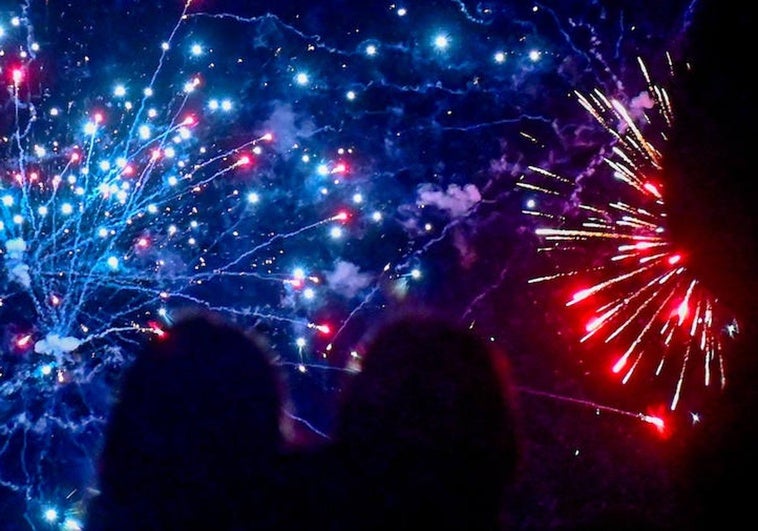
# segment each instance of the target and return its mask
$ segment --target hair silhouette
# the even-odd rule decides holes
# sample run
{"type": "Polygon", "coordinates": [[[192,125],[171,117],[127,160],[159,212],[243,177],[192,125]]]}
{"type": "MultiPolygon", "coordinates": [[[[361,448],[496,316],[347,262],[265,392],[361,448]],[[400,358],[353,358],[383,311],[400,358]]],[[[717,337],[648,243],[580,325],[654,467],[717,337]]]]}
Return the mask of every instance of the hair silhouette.
{"type": "Polygon", "coordinates": [[[345,396],[336,434],[337,444],[344,459],[353,500],[347,527],[402,529],[422,525],[426,528],[466,529],[499,529],[504,490],[515,473],[519,453],[512,388],[505,357],[474,333],[439,315],[417,312],[403,314],[379,327],[367,344],[361,372],[355,376],[345,396]]]}
{"type": "Polygon", "coordinates": [[[180,320],[163,336],[151,340],[139,354],[125,375],[119,399],[112,412],[101,458],[100,483],[101,494],[93,504],[88,530],[115,529],[254,529],[273,528],[276,517],[274,508],[276,463],[283,444],[280,426],[282,399],[280,383],[263,341],[209,315],[194,314],[180,320]]]}

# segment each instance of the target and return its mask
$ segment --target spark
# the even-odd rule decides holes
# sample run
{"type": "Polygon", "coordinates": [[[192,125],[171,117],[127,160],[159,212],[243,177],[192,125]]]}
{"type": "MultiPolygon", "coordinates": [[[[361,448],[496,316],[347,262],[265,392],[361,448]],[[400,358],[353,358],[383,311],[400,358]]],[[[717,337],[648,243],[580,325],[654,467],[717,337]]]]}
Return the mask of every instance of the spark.
{"type": "MultiPolygon", "coordinates": [[[[734,318],[688,269],[687,253],[671,239],[667,225],[664,161],[657,145],[642,129],[657,117],[656,125],[664,130],[672,126],[674,114],[665,90],[651,83],[644,62],[638,60],[648,85],[644,97],[652,102],[652,115],[646,114],[637,121],[628,105],[597,90],[588,95],[576,93],[579,103],[600,124],[613,140],[611,154],[603,157],[607,171],[583,177],[578,195],[573,181],[545,168],[533,167],[516,185],[522,189],[552,197],[577,198],[575,210],[557,215],[546,212],[539,218],[555,220],[555,226],[537,226],[535,233],[545,244],[539,251],[558,256],[558,272],[534,277],[528,282],[560,281],[575,288],[564,305],[577,308],[585,334],[579,342],[591,342],[613,358],[608,370],[626,384],[638,371],[651,370],[660,381],[664,375],[674,382],[669,409],[674,412],[680,403],[685,382],[695,378],[698,372],[702,387],[714,385],[723,389],[726,384],[723,330],[734,318]],[[575,264],[579,254],[586,266],[565,268],[562,264],[575,264]],[[608,186],[609,181],[617,183],[615,187],[608,186]],[[695,354],[701,359],[694,364],[695,354]]],[[[534,216],[537,205],[530,199],[524,213],[534,216]]]]}

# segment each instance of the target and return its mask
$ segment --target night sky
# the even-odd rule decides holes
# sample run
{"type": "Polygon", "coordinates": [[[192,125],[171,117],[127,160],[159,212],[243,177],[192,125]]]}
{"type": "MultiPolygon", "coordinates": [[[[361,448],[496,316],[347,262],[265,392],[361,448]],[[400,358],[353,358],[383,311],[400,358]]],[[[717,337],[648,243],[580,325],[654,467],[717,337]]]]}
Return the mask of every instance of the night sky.
{"type": "Polygon", "coordinates": [[[186,308],[207,308],[269,336],[293,395],[291,415],[314,442],[328,438],[342,384],[361,357],[361,338],[380,317],[407,303],[439,307],[502,347],[510,358],[519,393],[525,453],[517,482],[509,493],[508,524],[513,529],[581,529],[618,516],[645,529],[675,529],[746,509],[734,478],[751,478],[755,363],[755,197],[748,175],[753,107],[747,83],[749,17],[706,2],[413,2],[403,3],[177,1],[29,2],[0,2],[0,74],[7,89],[0,97],[0,529],[80,529],[93,491],[98,448],[121,375],[141,343],[186,308]],[[600,315],[607,320],[588,341],[580,341],[600,315]]]}

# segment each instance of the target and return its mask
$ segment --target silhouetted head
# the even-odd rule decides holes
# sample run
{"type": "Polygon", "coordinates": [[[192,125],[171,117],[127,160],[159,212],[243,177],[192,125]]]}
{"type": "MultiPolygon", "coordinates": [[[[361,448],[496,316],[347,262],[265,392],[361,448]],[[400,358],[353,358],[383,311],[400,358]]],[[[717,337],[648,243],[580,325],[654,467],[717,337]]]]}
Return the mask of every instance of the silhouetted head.
{"type": "Polygon", "coordinates": [[[102,458],[100,485],[107,511],[113,509],[113,514],[127,513],[147,528],[160,525],[164,529],[190,528],[204,522],[214,522],[214,529],[223,529],[227,521],[256,517],[257,505],[266,506],[266,489],[272,477],[275,458],[282,446],[280,427],[281,399],[279,382],[263,341],[208,315],[193,315],[183,319],[167,330],[166,335],[152,339],[139,354],[127,372],[108,427],[102,458]]]}
{"type": "Polygon", "coordinates": [[[517,461],[517,437],[510,383],[505,358],[474,333],[440,316],[418,313],[403,315],[378,328],[367,344],[361,372],[355,376],[345,397],[337,434],[351,464],[364,478],[371,493],[361,493],[370,513],[375,506],[381,515],[403,525],[407,517],[451,525],[467,522],[466,528],[475,529],[490,526],[501,508],[503,490],[513,475],[517,461]]]}

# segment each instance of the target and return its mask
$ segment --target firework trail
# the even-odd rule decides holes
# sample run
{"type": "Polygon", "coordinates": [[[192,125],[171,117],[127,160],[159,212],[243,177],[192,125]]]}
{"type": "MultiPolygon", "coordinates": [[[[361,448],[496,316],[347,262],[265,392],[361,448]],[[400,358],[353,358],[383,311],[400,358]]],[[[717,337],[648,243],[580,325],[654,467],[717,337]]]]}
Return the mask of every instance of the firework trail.
{"type": "Polygon", "coordinates": [[[686,250],[679,249],[667,227],[664,159],[659,148],[674,120],[672,105],[664,88],[652,83],[645,64],[638,60],[648,89],[626,104],[597,90],[589,94],[575,93],[579,103],[612,138],[611,148],[600,156],[603,163],[575,182],[547,169],[535,167],[516,184],[522,189],[543,197],[568,201],[569,207],[562,211],[540,209],[534,198],[528,199],[524,213],[542,221],[535,232],[542,242],[539,252],[557,255],[557,271],[530,279],[530,283],[560,281],[573,291],[565,305],[576,309],[585,329],[579,341],[590,343],[610,361],[610,370],[625,384],[638,373],[652,373],[660,380],[672,379],[675,383],[669,407],[673,411],[679,406],[686,381],[698,377],[703,386],[726,386],[725,341],[738,332],[738,324],[714,295],[688,271],[686,250]]]}

